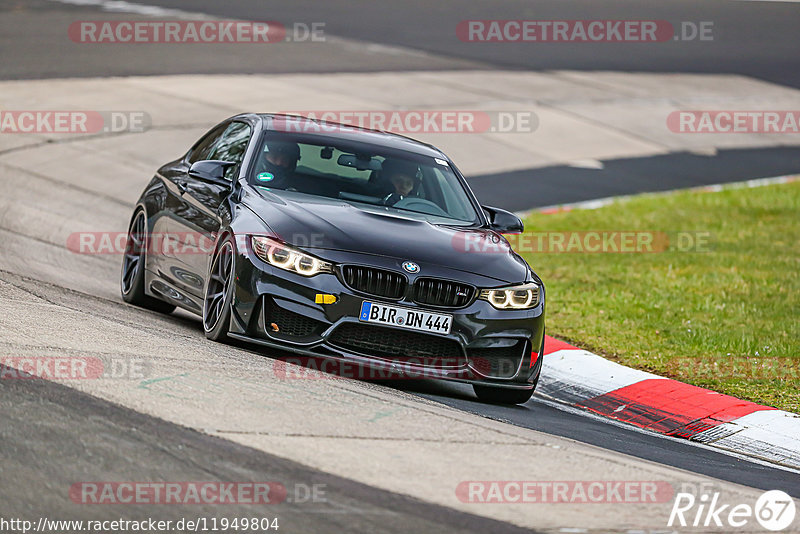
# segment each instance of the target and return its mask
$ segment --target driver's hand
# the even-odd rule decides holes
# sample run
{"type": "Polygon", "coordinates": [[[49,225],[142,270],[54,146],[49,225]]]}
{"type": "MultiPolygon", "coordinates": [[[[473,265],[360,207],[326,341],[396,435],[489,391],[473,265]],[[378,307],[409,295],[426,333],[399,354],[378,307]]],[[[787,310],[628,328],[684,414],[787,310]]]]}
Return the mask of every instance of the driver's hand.
{"type": "Polygon", "coordinates": [[[401,196],[396,193],[391,193],[385,197],[382,201],[384,205],[388,206],[392,206],[400,200],[402,199],[402,196],[401,196]]]}

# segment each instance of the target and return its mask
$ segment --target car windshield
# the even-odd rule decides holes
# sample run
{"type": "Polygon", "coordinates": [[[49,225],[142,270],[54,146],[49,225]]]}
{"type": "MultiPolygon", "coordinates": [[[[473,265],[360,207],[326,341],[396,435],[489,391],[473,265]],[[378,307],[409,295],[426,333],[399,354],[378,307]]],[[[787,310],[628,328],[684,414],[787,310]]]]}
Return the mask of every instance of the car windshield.
{"type": "Polygon", "coordinates": [[[479,219],[467,193],[446,160],[373,145],[343,143],[331,138],[317,139],[304,139],[285,134],[269,133],[262,140],[250,177],[250,182],[257,187],[277,191],[283,190],[337,199],[362,206],[367,205],[428,220],[435,223],[458,224],[473,224],[479,219]]]}

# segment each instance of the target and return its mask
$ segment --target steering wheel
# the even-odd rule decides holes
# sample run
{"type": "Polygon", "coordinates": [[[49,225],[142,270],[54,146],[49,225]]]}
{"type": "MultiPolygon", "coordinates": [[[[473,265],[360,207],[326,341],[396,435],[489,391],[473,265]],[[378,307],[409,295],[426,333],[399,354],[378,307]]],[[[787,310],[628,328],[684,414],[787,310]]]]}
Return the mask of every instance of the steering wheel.
{"type": "Polygon", "coordinates": [[[405,197],[397,202],[392,206],[395,208],[404,209],[434,215],[438,215],[446,217],[450,215],[436,204],[428,200],[415,197],[405,197]]]}

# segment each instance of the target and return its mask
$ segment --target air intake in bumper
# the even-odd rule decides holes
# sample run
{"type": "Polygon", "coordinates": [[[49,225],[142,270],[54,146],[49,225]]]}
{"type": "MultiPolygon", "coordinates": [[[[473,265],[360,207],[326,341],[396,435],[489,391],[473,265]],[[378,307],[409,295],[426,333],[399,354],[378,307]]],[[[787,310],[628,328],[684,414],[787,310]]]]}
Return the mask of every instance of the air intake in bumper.
{"type": "Polygon", "coordinates": [[[527,352],[530,352],[530,345],[528,341],[520,340],[512,345],[504,347],[488,348],[468,348],[467,352],[471,367],[477,372],[488,377],[506,379],[514,377],[517,373],[523,359],[527,352]]]}
{"type": "Polygon", "coordinates": [[[369,356],[417,365],[442,369],[463,367],[465,363],[464,354],[460,344],[454,340],[437,336],[382,327],[355,323],[345,323],[335,329],[327,340],[331,345],[342,349],[369,356]]]}

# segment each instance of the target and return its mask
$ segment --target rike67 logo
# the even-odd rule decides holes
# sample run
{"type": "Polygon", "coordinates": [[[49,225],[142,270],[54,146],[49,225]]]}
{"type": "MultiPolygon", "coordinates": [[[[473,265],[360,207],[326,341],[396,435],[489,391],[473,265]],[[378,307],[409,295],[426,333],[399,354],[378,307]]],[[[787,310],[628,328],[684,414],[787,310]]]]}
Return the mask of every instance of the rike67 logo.
{"type": "Polygon", "coordinates": [[[753,505],[745,503],[725,503],[720,497],[720,492],[680,492],[676,495],[667,525],[671,527],[723,527],[730,532],[737,530],[751,531],[760,527],[769,531],[781,531],[792,525],[796,514],[796,507],[792,498],[785,492],[778,490],[770,490],[761,495],[753,505]]]}

